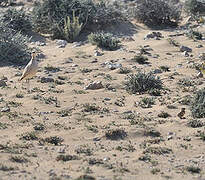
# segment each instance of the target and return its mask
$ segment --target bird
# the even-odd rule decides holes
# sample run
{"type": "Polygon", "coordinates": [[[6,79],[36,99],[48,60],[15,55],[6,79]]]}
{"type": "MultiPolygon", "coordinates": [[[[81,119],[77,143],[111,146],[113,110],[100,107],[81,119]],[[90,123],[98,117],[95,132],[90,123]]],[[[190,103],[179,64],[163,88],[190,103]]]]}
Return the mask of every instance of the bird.
{"type": "Polygon", "coordinates": [[[180,119],[184,119],[185,112],[185,108],[181,108],[181,110],[177,115],[180,119]]]}
{"type": "Polygon", "coordinates": [[[19,81],[26,80],[28,83],[29,86],[29,79],[30,79],[37,73],[38,65],[36,58],[36,52],[32,52],[31,57],[31,59],[24,69],[23,73],[19,80],[19,81]]]}

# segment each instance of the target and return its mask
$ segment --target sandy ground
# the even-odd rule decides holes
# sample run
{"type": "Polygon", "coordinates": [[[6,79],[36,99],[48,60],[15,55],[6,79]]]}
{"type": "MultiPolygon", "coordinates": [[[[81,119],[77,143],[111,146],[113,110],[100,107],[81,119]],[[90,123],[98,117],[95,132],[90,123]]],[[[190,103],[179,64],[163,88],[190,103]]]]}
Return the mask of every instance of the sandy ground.
{"type": "MultiPolygon", "coordinates": [[[[69,44],[64,48],[58,48],[55,42],[42,37],[41,41],[45,42],[45,46],[38,47],[46,57],[39,60],[39,70],[36,76],[30,82],[31,93],[27,92],[26,85],[18,82],[19,76],[23,69],[14,67],[0,67],[0,74],[8,85],[0,90],[0,105],[1,109],[0,118],[0,180],[27,179],[35,179],[39,180],[52,179],[76,179],[84,175],[84,179],[111,180],[145,180],[149,179],[200,180],[205,179],[205,163],[204,142],[197,135],[199,131],[203,131],[204,127],[193,128],[188,126],[188,122],[193,120],[189,106],[182,102],[188,96],[193,97],[195,91],[204,87],[204,79],[195,77],[198,72],[190,67],[195,63],[201,63],[198,55],[204,51],[204,47],[198,49],[196,45],[205,45],[205,41],[195,41],[183,35],[171,37],[181,44],[192,48],[192,57],[186,57],[180,52],[178,47],[170,45],[167,39],[170,35],[183,33],[184,30],[171,29],[167,30],[160,30],[163,36],[160,40],[150,39],[144,40],[145,35],[152,31],[141,24],[133,24],[132,30],[126,30],[132,41],[122,40],[122,48],[115,51],[98,50],[104,55],[100,56],[94,56],[96,47],[86,43],[78,47],[73,47],[74,44],[69,44]],[[102,64],[109,61],[118,62],[132,71],[128,74],[137,73],[138,68],[145,72],[158,69],[162,66],[168,66],[170,71],[157,74],[162,80],[165,90],[161,96],[153,96],[155,104],[148,108],[143,108],[137,105],[144,97],[152,97],[148,94],[138,95],[129,94],[124,87],[127,74],[119,74],[119,69],[111,70],[102,64]],[[149,64],[141,65],[131,60],[139,51],[140,46],[147,46],[153,49],[148,59],[149,64]],[[101,81],[104,88],[97,90],[85,90],[84,87],[93,81],[101,81]],[[189,87],[183,86],[177,83],[186,78],[194,83],[189,87]],[[106,135],[116,129],[118,140],[109,139],[106,135]],[[183,120],[176,116],[183,106],[186,110],[183,120]],[[198,167],[202,170],[198,173],[191,173],[186,167],[198,167]],[[42,76],[51,78],[56,82],[41,83],[42,76]],[[171,116],[166,118],[158,117],[161,112],[166,112],[171,116]],[[46,71],[50,66],[57,71],[46,71]],[[74,61],[71,63],[67,62],[70,57],[74,61]],[[91,72],[85,72],[86,68],[91,72]],[[90,111],[85,111],[90,107],[90,111]]],[[[200,32],[204,32],[205,28],[200,26],[200,32]]],[[[32,46],[38,46],[33,42],[32,46]]]]}

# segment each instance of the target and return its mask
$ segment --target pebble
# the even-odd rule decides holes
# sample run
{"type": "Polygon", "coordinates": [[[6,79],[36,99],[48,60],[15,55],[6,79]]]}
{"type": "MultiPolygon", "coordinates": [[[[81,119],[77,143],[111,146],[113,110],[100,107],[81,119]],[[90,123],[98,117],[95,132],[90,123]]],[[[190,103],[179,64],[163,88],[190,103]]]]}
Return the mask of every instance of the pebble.
{"type": "Polygon", "coordinates": [[[42,77],[40,81],[42,83],[54,82],[54,79],[49,77],[42,77]]]}
{"type": "Polygon", "coordinates": [[[186,46],[182,46],[184,45],[180,46],[180,51],[182,52],[186,51],[187,52],[192,52],[192,49],[186,46]]]}
{"type": "Polygon", "coordinates": [[[89,84],[85,87],[86,91],[88,89],[92,90],[101,89],[105,87],[103,86],[101,81],[95,81],[89,84]]]}
{"type": "Polygon", "coordinates": [[[3,107],[1,110],[1,112],[10,112],[10,108],[8,107],[3,107]]]}
{"type": "Polygon", "coordinates": [[[7,86],[6,82],[4,80],[0,80],[0,87],[3,87],[7,86]]]}
{"type": "Polygon", "coordinates": [[[67,41],[63,40],[56,40],[56,44],[58,45],[58,48],[63,48],[67,45],[67,41]]]}

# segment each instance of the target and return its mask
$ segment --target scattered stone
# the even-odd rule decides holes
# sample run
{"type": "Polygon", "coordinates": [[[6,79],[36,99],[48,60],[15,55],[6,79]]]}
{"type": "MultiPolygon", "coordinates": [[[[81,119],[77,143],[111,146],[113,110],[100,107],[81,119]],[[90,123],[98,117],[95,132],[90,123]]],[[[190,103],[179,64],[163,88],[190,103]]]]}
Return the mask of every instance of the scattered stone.
{"type": "Polygon", "coordinates": [[[37,41],[36,44],[38,46],[45,46],[47,44],[44,42],[37,41]]]}
{"type": "Polygon", "coordinates": [[[76,64],[74,64],[70,67],[78,67],[78,65],[76,64]]]}
{"type": "Polygon", "coordinates": [[[144,37],[144,41],[145,40],[153,38],[157,40],[161,40],[159,39],[164,37],[162,35],[160,32],[152,32],[148,34],[144,37]]]}
{"type": "Polygon", "coordinates": [[[97,63],[98,62],[97,59],[95,59],[90,62],[92,63],[97,63]]]}
{"type": "Polygon", "coordinates": [[[201,45],[197,45],[196,48],[202,48],[204,46],[200,44],[201,45]]]}
{"type": "Polygon", "coordinates": [[[100,53],[100,52],[96,50],[94,53],[94,56],[102,56],[103,54],[104,53],[100,53]]]}
{"type": "Polygon", "coordinates": [[[49,77],[42,77],[40,81],[41,83],[45,83],[54,82],[54,79],[49,77]]]}
{"type": "Polygon", "coordinates": [[[159,58],[159,55],[157,54],[153,54],[152,57],[155,58],[159,58]]]}
{"type": "Polygon", "coordinates": [[[72,48],[79,47],[83,45],[83,42],[79,41],[81,42],[74,42],[72,48]]]}
{"type": "Polygon", "coordinates": [[[199,57],[201,60],[205,60],[205,53],[201,53],[199,56],[199,57]]]}
{"type": "Polygon", "coordinates": [[[203,73],[202,72],[198,72],[197,75],[198,78],[203,78],[203,73]]]}
{"type": "Polygon", "coordinates": [[[88,89],[92,90],[101,89],[105,87],[103,86],[101,81],[95,81],[91,83],[85,87],[86,91],[88,89]]]}
{"type": "Polygon", "coordinates": [[[126,36],[122,38],[122,41],[128,42],[135,41],[131,36],[126,36]]]}
{"type": "Polygon", "coordinates": [[[159,74],[162,73],[162,70],[160,69],[157,69],[153,70],[154,75],[155,74],[159,74]]]}
{"type": "Polygon", "coordinates": [[[4,80],[0,80],[0,87],[3,87],[7,86],[6,82],[4,80]]]}
{"type": "Polygon", "coordinates": [[[112,99],[107,97],[103,99],[106,101],[110,101],[112,99]]]}
{"type": "Polygon", "coordinates": [[[5,108],[4,106],[1,110],[1,112],[10,112],[10,109],[7,105],[5,108]]]}
{"type": "Polygon", "coordinates": [[[63,40],[56,40],[56,44],[58,45],[58,48],[63,48],[67,45],[67,41],[63,40]]]}
{"type": "Polygon", "coordinates": [[[73,59],[71,58],[67,58],[66,60],[65,58],[65,63],[73,63],[73,59]]]}
{"type": "Polygon", "coordinates": [[[173,135],[172,137],[171,135],[167,137],[167,140],[169,140],[173,139],[173,135]]]}
{"type": "Polygon", "coordinates": [[[182,54],[182,56],[189,57],[189,53],[186,51],[185,50],[182,54]]]}
{"type": "Polygon", "coordinates": [[[110,63],[106,66],[108,66],[108,68],[112,70],[117,69],[122,67],[122,64],[116,63],[110,63]]]}
{"type": "Polygon", "coordinates": [[[186,46],[182,46],[184,45],[180,46],[180,51],[182,52],[186,51],[187,52],[192,52],[192,49],[186,46]]]}

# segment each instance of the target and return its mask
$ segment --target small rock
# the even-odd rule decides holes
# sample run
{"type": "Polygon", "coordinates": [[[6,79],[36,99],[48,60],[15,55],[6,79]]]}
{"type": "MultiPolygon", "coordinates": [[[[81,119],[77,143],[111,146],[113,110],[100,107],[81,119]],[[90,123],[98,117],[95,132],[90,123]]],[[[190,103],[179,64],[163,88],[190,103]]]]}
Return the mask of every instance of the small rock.
{"type": "Polygon", "coordinates": [[[196,48],[202,48],[204,46],[200,44],[201,45],[197,45],[196,48]]]}
{"type": "Polygon", "coordinates": [[[65,63],[73,63],[73,59],[71,58],[69,58],[65,60],[65,63]]]}
{"type": "Polygon", "coordinates": [[[173,135],[172,137],[171,135],[167,137],[167,140],[173,139],[173,135]]]}
{"type": "Polygon", "coordinates": [[[67,41],[63,40],[56,40],[56,44],[58,45],[58,48],[63,48],[67,45],[67,41]]]}
{"type": "Polygon", "coordinates": [[[205,60],[205,53],[201,53],[199,56],[199,57],[201,60],[205,60]]]}
{"type": "Polygon", "coordinates": [[[203,73],[202,72],[198,72],[197,75],[198,78],[203,78],[203,73]]]}
{"type": "Polygon", "coordinates": [[[6,106],[7,107],[3,107],[1,110],[1,112],[10,112],[10,108],[6,106]]]}
{"type": "Polygon", "coordinates": [[[106,101],[110,101],[112,99],[107,97],[103,99],[106,101]]]}
{"type": "Polygon", "coordinates": [[[84,42],[79,41],[81,42],[74,42],[72,48],[79,47],[84,44],[82,43],[84,42]]]}
{"type": "Polygon", "coordinates": [[[159,74],[162,73],[162,70],[160,69],[157,69],[153,70],[154,75],[155,74],[159,74]]]}
{"type": "Polygon", "coordinates": [[[182,54],[183,56],[188,57],[189,57],[189,53],[186,51],[185,50],[182,54]]]}
{"type": "Polygon", "coordinates": [[[74,64],[70,67],[78,67],[78,65],[76,64],[74,64]]]}
{"type": "Polygon", "coordinates": [[[117,64],[113,63],[109,63],[108,66],[109,69],[114,70],[115,69],[123,67],[122,66],[122,64],[116,63],[117,64]]]}
{"type": "Polygon", "coordinates": [[[192,49],[186,46],[182,46],[184,45],[180,46],[180,51],[182,52],[186,51],[187,52],[192,52],[192,49]]]}
{"type": "Polygon", "coordinates": [[[37,41],[36,44],[38,46],[45,46],[47,44],[44,42],[37,41]]]}
{"type": "Polygon", "coordinates": [[[0,87],[3,87],[7,86],[6,82],[4,80],[0,80],[0,87]]]}
{"type": "Polygon", "coordinates": [[[96,50],[94,53],[94,56],[102,56],[103,54],[104,53],[100,53],[100,52],[96,50]]]}
{"type": "Polygon", "coordinates": [[[131,36],[126,36],[122,38],[122,41],[128,42],[135,41],[131,36]]]}
{"type": "Polygon", "coordinates": [[[159,58],[159,55],[157,54],[153,54],[152,57],[155,58],[159,58]]]}
{"type": "Polygon", "coordinates": [[[54,79],[49,77],[42,77],[40,81],[42,83],[54,82],[54,79]]]}
{"type": "Polygon", "coordinates": [[[103,86],[101,81],[95,81],[91,83],[85,87],[86,91],[87,89],[94,90],[104,88],[104,86],[103,86]]]}
{"type": "Polygon", "coordinates": [[[97,63],[98,62],[97,59],[95,59],[90,62],[92,63],[97,63]]]}
{"type": "Polygon", "coordinates": [[[159,32],[152,32],[148,34],[144,37],[145,41],[147,39],[155,38],[153,39],[160,40],[160,38],[163,38],[162,34],[159,32]]]}

